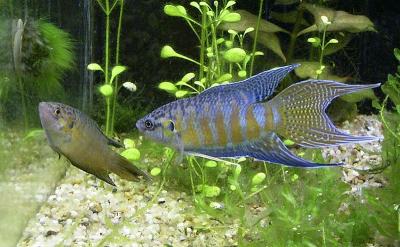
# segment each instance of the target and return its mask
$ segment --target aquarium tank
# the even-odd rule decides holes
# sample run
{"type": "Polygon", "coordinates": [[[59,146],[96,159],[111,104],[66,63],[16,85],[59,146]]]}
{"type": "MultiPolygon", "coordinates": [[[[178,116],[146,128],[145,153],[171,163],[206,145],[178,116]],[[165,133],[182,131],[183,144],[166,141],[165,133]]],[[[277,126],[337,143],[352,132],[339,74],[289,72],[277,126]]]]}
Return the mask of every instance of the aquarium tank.
{"type": "Polygon", "coordinates": [[[97,0],[65,1],[57,0],[0,0],[0,246],[273,246],[343,246],[400,247],[400,4],[395,1],[361,0],[210,0],[183,1],[97,0]]]}

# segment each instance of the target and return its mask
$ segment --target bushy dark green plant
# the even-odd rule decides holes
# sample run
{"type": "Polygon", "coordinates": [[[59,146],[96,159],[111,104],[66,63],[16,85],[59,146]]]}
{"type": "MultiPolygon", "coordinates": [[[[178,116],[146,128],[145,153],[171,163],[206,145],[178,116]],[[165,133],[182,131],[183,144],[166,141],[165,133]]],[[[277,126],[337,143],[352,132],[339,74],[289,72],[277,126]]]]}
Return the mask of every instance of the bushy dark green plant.
{"type": "Polygon", "coordinates": [[[13,73],[6,73],[1,80],[0,89],[0,100],[1,104],[6,106],[15,105],[14,99],[18,97],[21,103],[19,112],[22,112],[25,129],[28,128],[30,112],[35,112],[34,109],[40,100],[55,100],[63,98],[63,91],[60,81],[64,72],[72,68],[74,62],[72,50],[73,44],[69,34],[50,23],[43,20],[35,20],[29,19],[24,22],[20,19],[13,21],[13,28],[10,32],[11,40],[13,68],[13,73]]]}

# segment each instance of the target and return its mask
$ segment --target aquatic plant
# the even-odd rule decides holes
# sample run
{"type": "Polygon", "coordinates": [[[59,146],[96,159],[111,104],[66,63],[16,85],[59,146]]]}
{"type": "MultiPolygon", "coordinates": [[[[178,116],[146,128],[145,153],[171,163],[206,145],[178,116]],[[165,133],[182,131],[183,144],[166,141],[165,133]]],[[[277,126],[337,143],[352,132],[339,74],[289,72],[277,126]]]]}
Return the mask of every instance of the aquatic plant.
{"type": "Polygon", "coordinates": [[[88,70],[102,72],[104,78],[104,82],[99,88],[100,93],[105,97],[106,107],[106,114],[105,131],[106,135],[111,136],[114,132],[115,116],[118,92],[122,86],[131,91],[136,91],[136,86],[130,82],[125,82],[121,85],[118,80],[118,77],[128,68],[120,64],[119,58],[120,54],[120,40],[124,7],[124,0],[117,0],[110,2],[110,0],[97,0],[96,2],[101,9],[105,16],[106,22],[105,24],[104,63],[103,67],[96,63],[92,63],[87,66],[88,70]],[[119,5],[119,15],[118,20],[117,33],[115,36],[115,52],[114,59],[115,57],[114,67],[110,68],[110,62],[111,58],[110,51],[110,17],[113,11],[119,5]]]}
{"type": "Polygon", "coordinates": [[[179,98],[199,93],[207,88],[228,82],[235,78],[245,78],[252,73],[252,66],[248,67],[256,57],[264,54],[256,50],[255,45],[252,52],[246,51],[244,41],[249,34],[255,31],[254,27],[249,27],[240,32],[230,29],[221,33],[217,31],[227,23],[234,23],[240,21],[241,15],[232,9],[236,2],[232,1],[223,2],[215,1],[210,6],[206,1],[194,2],[189,3],[199,14],[199,20],[197,20],[189,14],[184,6],[167,4],[164,8],[164,13],[170,16],[182,18],[187,23],[198,39],[200,47],[199,58],[196,60],[179,53],[169,45],[164,46],[161,51],[161,58],[177,58],[185,60],[198,65],[198,71],[196,74],[192,72],[185,74],[179,82],[160,82],[159,88],[174,95],[179,98]],[[188,81],[192,81],[191,85],[188,81]]]}
{"type": "MultiPolygon", "coordinates": [[[[400,173],[400,85],[400,66],[397,66],[397,72],[393,75],[389,73],[387,82],[381,87],[386,96],[381,106],[380,114],[384,129],[384,140],[382,146],[382,152],[383,162],[382,169],[384,169],[384,174],[388,181],[386,185],[381,189],[372,190],[367,192],[366,198],[371,206],[371,208],[364,209],[370,214],[368,225],[375,231],[379,233],[386,242],[398,244],[400,240],[400,181],[398,177],[400,173]],[[394,111],[390,112],[385,108],[389,100],[394,104],[394,111]]],[[[394,54],[400,65],[400,50],[395,47],[394,54]]]]}
{"type": "Polygon", "coordinates": [[[20,98],[22,114],[25,129],[27,129],[29,124],[29,111],[36,106],[37,102],[46,98],[58,99],[63,97],[63,91],[60,81],[64,72],[72,68],[74,63],[73,54],[73,45],[72,40],[69,34],[52,24],[43,20],[35,20],[29,19],[24,22],[20,19],[14,21],[14,27],[12,31],[12,49],[14,76],[8,75],[6,83],[0,85],[0,100],[3,105],[11,104],[12,99],[16,94],[20,98]]]}

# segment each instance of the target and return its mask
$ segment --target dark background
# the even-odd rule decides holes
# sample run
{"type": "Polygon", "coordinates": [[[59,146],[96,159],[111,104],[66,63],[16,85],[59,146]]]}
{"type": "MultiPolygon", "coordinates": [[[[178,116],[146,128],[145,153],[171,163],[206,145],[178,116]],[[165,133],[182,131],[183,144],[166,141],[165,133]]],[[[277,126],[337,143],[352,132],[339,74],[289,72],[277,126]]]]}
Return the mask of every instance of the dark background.
{"type": "MultiPolygon", "coordinates": [[[[125,0],[125,7],[121,40],[121,64],[128,66],[130,70],[122,76],[121,80],[136,82],[139,92],[131,93],[126,90],[121,90],[119,101],[121,106],[129,106],[126,111],[132,114],[119,122],[129,122],[120,125],[121,129],[125,126],[133,126],[135,120],[152,109],[174,99],[164,92],[157,89],[157,85],[162,81],[175,81],[180,79],[184,74],[198,69],[187,62],[177,59],[161,59],[159,55],[161,49],[164,45],[169,44],[181,53],[196,58],[199,50],[193,34],[184,22],[178,18],[166,16],[163,12],[163,8],[166,3],[182,4],[190,10],[189,1],[125,0]]],[[[76,0],[72,1],[52,0],[19,0],[14,2],[14,6],[21,6],[11,13],[13,18],[21,18],[28,13],[31,17],[48,19],[70,33],[75,40],[76,64],[76,69],[65,75],[63,83],[66,90],[71,96],[68,103],[91,113],[97,120],[101,120],[103,113],[103,98],[98,94],[96,85],[100,82],[101,78],[96,74],[89,73],[86,69],[86,65],[91,62],[103,63],[104,41],[104,16],[94,0],[76,0]]],[[[340,52],[328,58],[337,64],[335,72],[339,75],[352,75],[361,83],[385,82],[388,73],[394,73],[397,65],[393,55],[393,49],[400,46],[400,2],[396,1],[368,0],[341,0],[324,2],[325,6],[355,14],[366,15],[374,24],[379,33],[369,32],[358,34],[345,49],[357,71],[353,71],[352,67],[348,66],[349,58],[344,58],[340,52]]],[[[279,12],[292,10],[297,6],[275,6],[273,1],[266,1],[263,17],[273,22],[269,17],[269,12],[273,10],[279,12]]],[[[239,0],[236,7],[257,14],[259,1],[239,0]]],[[[112,13],[111,30],[111,47],[114,47],[118,13],[118,9],[112,13]]],[[[267,65],[259,62],[256,67],[258,71],[269,68],[267,65]]],[[[371,107],[360,107],[363,114],[368,112],[371,107]]]]}

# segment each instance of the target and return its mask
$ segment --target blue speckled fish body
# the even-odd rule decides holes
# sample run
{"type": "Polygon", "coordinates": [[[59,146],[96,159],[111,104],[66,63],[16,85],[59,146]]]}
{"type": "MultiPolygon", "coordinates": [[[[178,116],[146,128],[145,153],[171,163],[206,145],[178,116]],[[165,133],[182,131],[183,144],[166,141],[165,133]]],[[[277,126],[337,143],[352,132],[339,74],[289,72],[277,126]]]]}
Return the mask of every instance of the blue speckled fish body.
{"type": "Polygon", "coordinates": [[[263,102],[267,97],[271,96],[279,82],[298,65],[290,65],[263,72],[243,81],[224,85],[211,88],[194,97],[178,100],[165,105],[157,109],[137,122],[137,126],[144,134],[164,143],[170,143],[183,152],[198,154],[216,157],[237,157],[242,156],[251,157],[261,160],[290,166],[307,167],[314,167],[339,164],[318,164],[307,161],[292,154],[281,141],[279,136],[293,140],[298,144],[307,147],[323,147],[355,142],[371,141],[377,138],[368,136],[362,137],[352,136],[337,129],[327,117],[325,110],[333,98],[349,93],[378,86],[380,84],[366,85],[348,85],[332,81],[318,80],[309,80],[294,84],[269,101],[263,102]]]}

